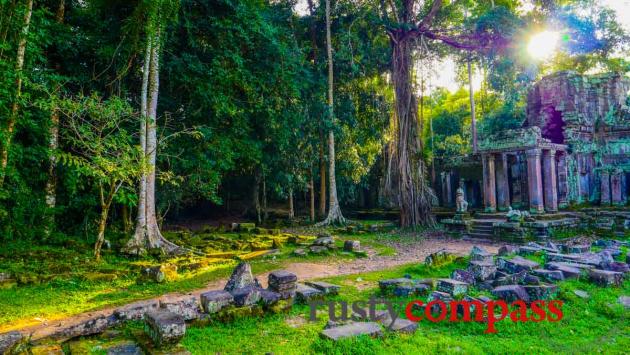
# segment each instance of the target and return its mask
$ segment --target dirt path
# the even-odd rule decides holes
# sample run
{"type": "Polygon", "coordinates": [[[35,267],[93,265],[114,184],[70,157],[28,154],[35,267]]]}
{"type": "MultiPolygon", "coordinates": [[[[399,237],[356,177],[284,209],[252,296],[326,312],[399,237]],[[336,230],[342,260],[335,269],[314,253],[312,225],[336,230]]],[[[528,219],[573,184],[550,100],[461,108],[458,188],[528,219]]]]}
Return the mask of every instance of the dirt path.
{"type": "MultiPolygon", "coordinates": [[[[346,275],[381,270],[415,262],[422,263],[427,255],[442,249],[461,256],[468,255],[473,245],[480,245],[493,254],[497,252],[499,245],[487,243],[448,239],[442,236],[438,238],[432,237],[412,243],[388,243],[397,250],[397,254],[393,256],[379,256],[372,250],[368,250],[368,257],[349,261],[318,263],[311,262],[299,263],[293,263],[285,265],[284,269],[296,274],[300,281],[331,276],[346,275]]],[[[89,312],[63,319],[24,328],[18,330],[26,335],[30,335],[33,341],[57,335],[68,329],[86,322],[111,316],[118,307],[113,307],[97,311],[89,312]]],[[[169,299],[170,300],[192,295],[197,296],[210,290],[221,289],[226,283],[227,279],[221,279],[210,283],[204,288],[186,294],[178,293],[170,293],[151,299],[135,302],[122,307],[129,308],[138,308],[156,306],[160,300],[169,299]]],[[[268,273],[256,275],[265,288],[268,273]]]]}

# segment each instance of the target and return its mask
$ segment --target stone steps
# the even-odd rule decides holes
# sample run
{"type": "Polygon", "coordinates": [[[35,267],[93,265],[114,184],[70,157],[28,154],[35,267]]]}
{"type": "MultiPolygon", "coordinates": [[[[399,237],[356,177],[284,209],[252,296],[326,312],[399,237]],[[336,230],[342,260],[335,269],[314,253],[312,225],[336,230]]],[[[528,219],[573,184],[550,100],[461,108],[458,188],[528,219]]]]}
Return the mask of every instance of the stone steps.
{"type": "Polygon", "coordinates": [[[492,234],[473,232],[468,233],[468,235],[470,238],[481,239],[488,239],[492,237],[493,236],[492,234]]]}

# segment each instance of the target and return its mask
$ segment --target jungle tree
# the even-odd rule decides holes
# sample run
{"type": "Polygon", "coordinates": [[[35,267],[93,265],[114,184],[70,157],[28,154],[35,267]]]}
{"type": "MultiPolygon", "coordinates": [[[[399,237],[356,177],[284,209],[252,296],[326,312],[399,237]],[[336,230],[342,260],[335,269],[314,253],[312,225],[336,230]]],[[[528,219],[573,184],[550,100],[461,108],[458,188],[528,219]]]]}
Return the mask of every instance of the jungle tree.
{"type": "Polygon", "coordinates": [[[125,252],[137,255],[145,253],[149,249],[159,249],[168,253],[173,253],[183,250],[162,236],[157,221],[155,194],[156,186],[156,161],[158,145],[157,136],[157,114],[159,87],[159,69],[162,38],[167,24],[177,12],[179,0],[162,0],[140,4],[148,6],[139,6],[140,11],[147,11],[146,26],[146,45],[142,75],[141,100],[141,110],[140,145],[144,153],[148,169],[142,176],[140,180],[138,211],[135,233],[125,246],[125,252]]]}
{"type": "Polygon", "coordinates": [[[413,89],[412,69],[413,65],[412,54],[416,47],[419,39],[434,40],[458,49],[471,50],[482,50],[501,44],[503,38],[493,30],[459,33],[456,29],[438,28],[435,24],[443,7],[442,0],[434,0],[429,7],[428,3],[420,4],[415,0],[381,2],[381,14],[391,45],[391,71],[395,94],[396,136],[396,149],[391,158],[395,162],[389,166],[395,167],[395,184],[394,188],[400,208],[400,223],[402,227],[425,225],[431,225],[435,223],[431,210],[431,205],[434,195],[426,179],[427,172],[422,157],[420,134],[418,130],[418,105],[413,89]]]}

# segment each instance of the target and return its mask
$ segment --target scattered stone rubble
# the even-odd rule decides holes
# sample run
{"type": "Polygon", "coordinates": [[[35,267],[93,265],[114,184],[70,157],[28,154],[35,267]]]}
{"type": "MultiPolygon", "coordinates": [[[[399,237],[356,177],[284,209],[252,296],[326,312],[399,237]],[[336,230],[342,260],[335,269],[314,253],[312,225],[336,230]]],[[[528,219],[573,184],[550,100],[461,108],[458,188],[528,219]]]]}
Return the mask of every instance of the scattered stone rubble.
{"type": "MultiPolygon", "coordinates": [[[[480,290],[490,291],[495,298],[503,300],[509,303],[518,300],[529,302],[536,300],[547,300],[554,299],[558,292],[558,287],[555,283],[565,279],[580,278],[604,287],[618,287],[629,273],[627,261],[630,261],[630,256],[626,256],[626,263],[615,261],[612,256],[621,254],[619,247],[630,245],[630,243],[621,241],[594,241],[591,246],[605,247],[600,252],[593,252],[590,245],[564,245],[548,242],[544,245],[533,243],[518,247],[507,245],[500,248],[496,258],[482,248],[476,246],[472,248],[467,270],[457,269],[451,273],[450,278],[432,279],[413,279],[409,276],[401,278],[379,280],[380,293],[404,297],[420,296],[426,298],[426,304],[434,300],[449,302],[456,299],[477,300],[484,303],[491,299],[483,296],[473,297],[467,294],[473,286],[480,290]],[[521,255],[541,255],[545,261],[543,265],[525,258],[521,255]]],[[[429,265],[440,264],[455,258],[444,251],[440,251],[427,257],[425,263],[429,265]]],[[[617,301],[625,307],[630,307],[630,296],[621,296],[617,301]]],[[[575,296],[586,299],[590,297],[587,292],[575,290],[575,296]]],[[[414,304],[412,308],[416,310],[425,308],[414,304]]],[[[353,331],[348,330],[343,334],[354,334],[353,331]]],[[[435,307],[431,311],[438,312],[439,308],[435,307]]],[[[366,330],[364,334],[373,334],[366,330]]],[[[458,309],[459,314],[464,311],[458,309]]]]}
{"type": "MultiPolygon", "coordinates": [[[[296,236],[289,238],[289,242],[297,245],[301,247],[294,250],[293,254],[296,256],[305,256],[309,254],[317,255],[337,251],[337,247],[335,243],[335,239],[330,233],[325,232],[319,234],[316,239],[311,242],[310,244],[300,239],[296,236]]],[[[343,247],[343,252],[353,253],[357,255],[366,255],[366,253],[361,249],[360,242],[356,240],[345,240],[343,247]]]]}
{"type": "MultiPolygon", "coordinates": [[[[267,289],[261,287],[260,283],[252,274],[250,264],[243,262],[235,268],[224,289],[202,293],[199,298],[191,295],[166,298],[154,301],[140,301],[118,308],[109,315],[104,315],[62,328],[49,336],[51,340],[63,341],[82,336],[100,334],[115,326],[131,320],[144,320],[144,330],[151,340],[153,349],[165,348],[170,349],[178,343],[185,334],[186,322],[223,321],[229,321],[242,316],[262,315],[266,312],[276,313],[289,309],[292,305],[295,298],[307,301],[315,297],[310,294],[306,295],[303,289],[307,288],[320,298],[338,294],[340,287],[326,282],[308,282],[309,286],[297,284],[297,275],[284,270],[277,270],[269,273],[267,289]]],[[[22,353],[29,350],[25,335],[16,331],[0,334],[0,354],[22,353]]],[[[141,348],[132,342],[128,344],[121,344],[126,350],[117,348],[119,352],[109,349],[107,353],[134,353],[142,354],[141,348]]]]}

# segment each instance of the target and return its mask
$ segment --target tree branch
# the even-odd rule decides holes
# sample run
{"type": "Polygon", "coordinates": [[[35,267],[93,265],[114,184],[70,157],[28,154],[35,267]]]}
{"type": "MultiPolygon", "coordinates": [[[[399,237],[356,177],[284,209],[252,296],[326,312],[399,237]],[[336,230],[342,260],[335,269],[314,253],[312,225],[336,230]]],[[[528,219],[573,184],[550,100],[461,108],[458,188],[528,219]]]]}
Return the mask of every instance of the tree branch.
{"type": "Polygon", "coordinates": [[[420,23],[419,22],[418,28],[422,31],[428,30],[432,24],[437,14],[441,8],[442,6],[442,0],[434,0],[434,1],[430,10],[428,14],[424,17],[420,23]]]}

